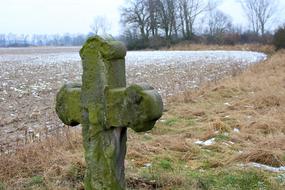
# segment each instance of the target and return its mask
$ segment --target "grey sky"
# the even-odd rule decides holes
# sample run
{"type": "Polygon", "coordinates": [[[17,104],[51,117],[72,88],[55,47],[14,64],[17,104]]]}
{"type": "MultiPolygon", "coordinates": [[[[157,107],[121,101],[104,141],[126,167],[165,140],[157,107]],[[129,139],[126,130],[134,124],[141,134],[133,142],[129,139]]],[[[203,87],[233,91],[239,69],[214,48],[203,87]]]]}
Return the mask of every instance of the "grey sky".
{"type": "MultiPolygon", "coordinates": [[[[115,35],[119,33],[119,21],[120,17],[119,8],[123,5],[125,0],[0,0],[1,9],[0,14],[0,33],[4,33],[31,34],[37,33],[38,34],[74,33],[88,33],[90,30],[90,25],[93,19],[98,15],[107,17],[112,24],[112,29],[111,33],[115,35]]],[[[219,8],[232,17],[235,24],[246,25],[246,19],[242,12],[242,10],[236,0],[224,0],[222,4],[219,8]]],[[[285,0],[280,0],[284,8],[285,10],[285,0]]],[[[285,14],[279,17],[285,18],[285,14]]]]}
{"type": "Polygon", "coordinates": [[[37,33],[43,34],[66,33],[66,32],[73,33],[86,33],[90,31],[90,25],[95,16],[98,15],[106,16],[114,25],[112,32],[117,34],[119,18],[119,7],[123,2],[123,0],[0,0],[1,9],[0,14],[0,33],[6,33],[10,32],[15,33],[26,33],[30,34],[37,33]]]}
{"type": "MultiPolygon", "coordinates": [[[[223,0],[221,6],[220,4],[219,9],[226,13],[228,15],[232,17],[234,23],[243,27],[247,27],[248,25],[247,19],[245,14],[240,4],[239,3],[240,0],[223,0]]],[[[271,0],[274,1],[279,1],[280,5],[280,6],[276,8],[279,10],[276,10],[277,14],[275,15],[279,18],[272,18],[272,23],[268,24],[268,27],[272,29],[276,28],[277,26],[285,23],[285,12],[282,10],[285,10],[285,0],[271,0]]]]}

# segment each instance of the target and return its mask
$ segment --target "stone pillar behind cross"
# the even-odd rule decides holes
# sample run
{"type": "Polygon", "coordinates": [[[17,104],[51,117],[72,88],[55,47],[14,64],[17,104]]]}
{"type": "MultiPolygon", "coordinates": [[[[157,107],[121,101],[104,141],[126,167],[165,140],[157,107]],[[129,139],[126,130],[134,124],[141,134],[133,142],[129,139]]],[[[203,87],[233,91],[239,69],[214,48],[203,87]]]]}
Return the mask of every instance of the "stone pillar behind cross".
{"type": "Polygon", "coordinates": [[[78,84],[68,84],[63,86],[57,95],[56,104],[56,111],[60,119],[67,125],[74,126],[80,124],[82,125],[83,142],[85,151],[85,158],[87,166],[84,185],[86,190],[116,190],[125,189],[124,159],[126,152],[127,128],[131,128],[137,132],[141,132],[151,130],[156,122],[162,115],[163,105],[160,95],[151,87],[147,85],[132,85],[126,88],[125,63],[126,48],[123,44],[117,41],[107,41],[97,36],[89,38],[80,51],[83,68],[82,85],[78,84]]]}

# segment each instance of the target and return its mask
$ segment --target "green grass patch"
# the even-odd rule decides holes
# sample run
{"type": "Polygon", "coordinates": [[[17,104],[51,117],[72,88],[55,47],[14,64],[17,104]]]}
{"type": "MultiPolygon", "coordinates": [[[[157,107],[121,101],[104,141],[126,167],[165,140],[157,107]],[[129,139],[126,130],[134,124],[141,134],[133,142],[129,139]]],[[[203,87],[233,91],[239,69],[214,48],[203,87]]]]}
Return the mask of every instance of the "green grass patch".
{"type": "Polygon", "coordinates": [[[200,188],[201,189],[217,190],[215,189],[223,190],[253,190],[268,189],[279,188],[272,184],[271,185],[270,179],[265,175],[261,172],[257,171],[249,171],[251,170],[245,171],[238,170],[234,171],[228,170],[227,171],[223,171],[217,172],[213,171],[209,171],[202,173],[197,173],[196,171],[192,171],[188,174],[193,183],[197,183],[200,188]]]}
{"type": "Polygon", "coordinates": [[[219,135],[215,136],[215,141],[218,142],[229,141],[230,139],[229,134],[217,134],[219,135]]]}
{"type": "Polygon", "coordinates": [[[196,120],[193,118],[189,118],[185,120],[187,121],[186,122],[187,126],[194,126],[196,124],[196,120]]]}
{"type": "Polygon", "coordinates": [[[4,183],[0,182],[0,190],[5,190],[6,189],[4,183]]]}
{"type": "Polygon", "coordinates": [[[44,178],[41,176],[34,176],[30,178],[29,182],[25,185],[26,189],[33,189],[35,186],[40,187],[44,186],[44,178]]]}
{"type": "Polygon", "coordinates": [[[163,123],[168,126],[172,126],[178,123],[179,119],[177,118],[170,118],[172,119],[168,119],[163,123]]]}
{"type": "Polygon", "coordinates": [[[172,162],[171,161],[166,159],[164,159],[160,160],[160,162],[158,164],[159,167],[163,169],[168,170],[172,169],[172,162]]]}
{"type": "Polygon", "coordinates": [[[185,163],[179,163],[167,159],[157,160],[157,161],[152,167],[148,168],[143,168],[140,173],[140,176],[146,181],[156,181],[161,185],[161,189],[178,189],[184,190],[188,189],[195,190],[269,190],[273,189],[276,190],[280,190],[284,188],[281,183],[282,183],[284,176],[279,177],[278,183],[275,182],[272,177],[273,174],[263,172],[259,170],[249,169],[239,169],[235,168],[227,169],[220,168],[208,169],[191,170],[185,163]]]}
{"type": "Polygon", "coordinates": [[[278,175],[276,178],[276,179],[278,183],[283,185],[285,189],[285,173],[282,174],[278,175]]]}
{"type": "Polygon", "coordinates": [[[149,131],[150,134],[157,135],[162,135],[167,134],[174,130],[175,129],[166,126],[162,124],[160,124],[156,125],[151,131],[149,131]]]}

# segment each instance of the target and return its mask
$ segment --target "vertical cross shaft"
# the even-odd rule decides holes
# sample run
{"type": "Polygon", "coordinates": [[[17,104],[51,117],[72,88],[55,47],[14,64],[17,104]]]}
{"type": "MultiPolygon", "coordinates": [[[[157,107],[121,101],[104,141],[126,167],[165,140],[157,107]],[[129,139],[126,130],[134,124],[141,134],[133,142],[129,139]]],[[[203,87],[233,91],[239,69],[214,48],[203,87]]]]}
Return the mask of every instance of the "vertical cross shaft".
{"type": "Polygon", "coordinates": [[[87,167],[85,178],[85,189],[88,190],[121,190],[125,189],[124,158],[126,153],[127,127],[139,132],[152,129],[157,119],[161,118],[163,106],[160,95],[152,88],[146,85],[132,85],[126,89],[125,66],[125,60],[126,50],[124,45],[119,42],[113,41],[106,41],[98,37],[90,37],[80,51],[80,55],[82,59],[83,70],[82,85],[65,85],[60,91],[57,96],[56,110],[59,117],[65,124],[73,126],[78,124],[82,125],[83,142],[85,151],[85,158],[87,167]]]}
{"type": "Polygon", "coordinates": [[[85,179],[85,184],[87,189],[92,189],[93,186],[96,189],[107,189],[111,187],[114,189],[122,189],[125,187],[124,180],[124,158],[126,151],[126,128],[108,128],[106,114],[107,110],[106,106],[107,102],[105,94],[107,88],[121,88],[126,86],[125,71],[125,62],[124,58],[126,54],[126,49],[121,43],[112,41],[113,42],[103,42],[98,38],[90,38],[80,51],[80,55],[82,59],[83,68],[82,85],[82,91],[81,98],[83,119],[82,123],[84,139],[84,147],[87,154],[85,155],[88,167],[85,179]],[[95,158],[96,162],[93,161],[95,158]]]}

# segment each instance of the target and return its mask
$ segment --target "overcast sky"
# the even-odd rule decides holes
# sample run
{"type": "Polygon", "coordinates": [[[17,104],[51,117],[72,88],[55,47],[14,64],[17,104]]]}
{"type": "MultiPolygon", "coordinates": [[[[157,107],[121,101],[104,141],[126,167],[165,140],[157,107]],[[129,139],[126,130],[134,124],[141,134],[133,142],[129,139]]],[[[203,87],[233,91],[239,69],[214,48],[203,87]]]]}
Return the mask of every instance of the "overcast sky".
{"type": "MultiPolygon", "coordinates": [[[[32,34],[50,34],[73,33],[88,33],[90,30],[90,25],[95,17],[99,15],[104,16],[112,23],[111,32],[114,36],[119,33],[120,27],[119,21],[120,19],[120,15],[119,11],[126,0],[0,0],[1,9],[0,14],[0,33],[32,34]]],[[[246,19],[242,12],[242,10],[236,0],[224,0],[219,8],[232,17],[235,24],[246,25],[246,19]]],[[[285,0],[280,0],[283,8],[285,11],[285,0]]],[[[280,17],[285,18],[285,13],[283,10],[280,17]]]]}

